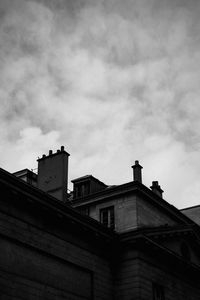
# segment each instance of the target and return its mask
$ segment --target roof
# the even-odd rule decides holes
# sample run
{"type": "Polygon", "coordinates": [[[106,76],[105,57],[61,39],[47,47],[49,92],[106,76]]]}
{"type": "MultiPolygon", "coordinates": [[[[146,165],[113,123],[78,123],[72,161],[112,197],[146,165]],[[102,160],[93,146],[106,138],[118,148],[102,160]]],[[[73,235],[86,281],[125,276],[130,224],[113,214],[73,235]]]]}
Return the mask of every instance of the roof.
{"type": "Polygon", "coordinates": [[[189,210],[199,208],[200,210],[200,205],[194,205],[196,206],[187,207],[179,210],[182,211],[189,210]]]}
{"type": "Polygon", "coordinates": [[[174,206],[170,204],[165,200],[148,188],[143,184],[137,181],[132,181],[121,185],[113,186],[110,187],[89,195],[82,197],[81,199],[79,198],[73,200],[73,207],[89,206],[91,203],[107,201],[109,199],[114,198],[120,195],[124,195],[128,193],[133,193],[131,192],[142,194],[148,201],[152,203],[156,206],[162,209],[167,213],[171,215],[175,220],[179,220],[180,221],[184,224],[194,224],[194,221],[189,218],[178,209],[174,206]]]}
{"type": "MultiPolygon", "coordinates": [[[[146,228],[142,230],[134,230],[122,234],[118,234],[105,227],[98,222],[88,217],[81,214],[67,204],[60,201],[35,187],[31,186],[15,177],[15,176],[0,168],[0,179],[1,193],[4,192],[3,188],[10,191],[13,196],[14,202],[13,200],[14,205],[19,205],[19,209],[23,209],[23,214],[27,208],[32,214],[32,207],[36,208],[39,215],[43,209],[48,217],[49,213],[59,219],[59,223],[67,220],[71,226],[63,227],[70,231],[72,227],[79,228],[80,231],[86,232],[86,236],[90,236],[94,239],[93,237],[110,245],[110,242],[116,241],[120,243],[138,242],[141,238],[146,250],[148,242],[150,248],[154,247],[156,251],[163,252],[163,255],[168,254],[166,250],[150,239],[151,235],[169,234],[173,233],[178,235],[178,232],[190,232],[190,226],[186,226],[187,222],[178,228],[161,227],[157,228],[146,228]],[[18,194],[21,197],[17,197],[18,194]]],[[[152,194],[154,193],[140,183],[132,182],[121,186],[123,186],[126,190],[133,188],[147,193],[161,203],[165,203],[165,206],[171,208],[171,212],[177,213],[179,216],[183,216],[183,220],[187,221],[189,219],[183,215],[183,214],[159,197],[152,194]]],[[[12,201],[11,197],[1,197],[0,202],[5,203],[12,201]]],[[[114,187],[108,190],[119,190],[119,187],[114,187]]],[[[176,257],[170,253],[171,257],[176,257]]]]}
{"type": "MultiPolygon", "coordinates": [[[[61,201],[33,186],[32,186],[21,180],[14,175],[0,168],[0,185],[5,186],[10,190],[25,196],[26,203],[32,202],[36,205],[50,209],[53,213],[57,214],[61,214],[63,218],[67,218],[74,222],[78,224],[83,228],[92,232],[98,232],[99,235],[112,238],[115,236],[115,233],[111,231],[107,228],[103,226],[97,221],[81,214],[74,208],[71,207],[70,204],[62,202],[61,201]]],[[[132,181],[128,183],[117,186],[114,186],[85,197],[86,204],[92,201],[99,201],[106,200],[110,197],[116,197],[116,195],[128,193],[132,192],[141,193],[150,201],[151,201],[156,205],[164,209],[168,213],[178,220],[180,220],[182,225],[193,225],[196,223],[193,221],[175,207],[154,193],[144,185],[141,183],[132,181]]],[[[91,174],[83,177],[86,178],[94,178],[91,174]]],[[[8,201],[5,198],[0,201],[8,201]]],[[[162,228],[160,226],[159,230],[162,228]]],[[[168,230],[168,226],[166,229],[168,230]]]]}
{"type": "Polygon", "coordinates": [[[180,210],[182,213],[191,219],[196,223],[199,225],[200,225],[200,205],[196,205],[196,206],[185,208],[180,210]]]}
{"type": "Polygon", "coordinates": [[[18,176],[24,174],[28,174],[26,173],[37,175],[36,173],[31,170],[30,170],[26,168],[21,170],[20,170],[13,173],[13,175],[18,176]]]}
{"type": "MultiPolygon", "coordinates": [[[[85,216],[81,214],[75,209],[71,207],[69,203],[65,203],[57,199],[45,192],[21,180],[14,175],[0,168],[0,178],[1,194],[4,188],[5,192],[10,191],[14,195],[20,195],[19,200],[14,202],[20,205],[20,201],[26,201],[26,206],[31,205],[38,206],[38,213],[43,209],[50,212],[51,214],[60,215],[64,219],[69,220],[73,225],[77,224],[83,230],[92,232],[96,235],[103,237],[101,238],[112,239],[116,234],[111,230],[107,228],[95,220],[89,217],[85,216]]],[[[1,202],[8,201],[9,197],[1,197],[1,202]]]]}
{"type": "Polygon", "coordinates": [[[72,183],[75,183],[87,180],[91,180],[95,181],[104,186],[107,187],[107,185],[92,175],[84,175],[84,176],[76,178],[76,179],[71,180],[72,183]]]}

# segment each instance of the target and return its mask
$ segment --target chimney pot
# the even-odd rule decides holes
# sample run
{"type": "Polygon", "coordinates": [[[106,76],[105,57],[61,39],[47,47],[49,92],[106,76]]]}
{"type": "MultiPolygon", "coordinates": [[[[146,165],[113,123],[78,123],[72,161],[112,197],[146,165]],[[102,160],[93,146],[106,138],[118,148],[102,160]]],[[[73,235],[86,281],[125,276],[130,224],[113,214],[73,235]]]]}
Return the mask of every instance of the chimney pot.
{"type": "Polygon", "coordinates": [[[51,150],[49,150],[49,155],[52,155],[53,153],[53,151],[51,150]]]}
{"type": "Polygon", "coordinates": [[[64,146],[61,146],[61,151],[64,151],[64,146]]]}
{"type": "Polygon", "coordinates": [[[44,154],[43,153],[42,158],[45,158],[47,156],[44,154]]]}
{"type": "Polygon", "coordinates": [[[159,181],[153,181],[152,184],[152,186],[150,187],[152,191],[160,197],[162,198],[163,191],[160,186],[158,182],[159,181]]]}
{"type": "Polygon", "coordinates": [[[142,168],[144,168],[140,165],[138,160],[136,160],[135,163],[136,164],[132,166],[133,170],[133,179],[134,181],[138,181],[138,182],[142,183],[142,168]]]}
{"type": "Polygon", "coordinates": [[[57,151],[57,153],[60,153],[61,152],[59,148],[57,151]]]}

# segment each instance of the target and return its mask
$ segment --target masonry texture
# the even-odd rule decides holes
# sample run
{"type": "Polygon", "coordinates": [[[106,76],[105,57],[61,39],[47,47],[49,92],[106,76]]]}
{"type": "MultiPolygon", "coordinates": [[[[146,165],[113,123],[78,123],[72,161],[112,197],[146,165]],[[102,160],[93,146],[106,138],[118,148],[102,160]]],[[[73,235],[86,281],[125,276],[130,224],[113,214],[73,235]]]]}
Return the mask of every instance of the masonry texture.
{"type": "Polygon", "coordinates": [[[91,175],[87,175],[73,180],[74,188],[72,192],[68,192],[66,188],[66,181],[68,170],[59,167],[64,156],[64,166],[68,168],[68,153],[63,148],[55,154],[51,153],[39,160],[40,167],[37,175],[26,169],[13,174],[0,169],[0,245],[1,249],[0,262],[0,299],[47,299],[70,299],[74,300],[85,299],[105,300],[109,299],[126,300],[167,300],[178,299],[192,300],[200,299],[200,230],[199,225],[186,215],[165,201],[157,189],[159,183],[153,184],[157,191],[148,188],[142,184],[142,168],[137,161],[133,168],[135,176],[131,182],[116,186],[108,186],[91,175]]]}

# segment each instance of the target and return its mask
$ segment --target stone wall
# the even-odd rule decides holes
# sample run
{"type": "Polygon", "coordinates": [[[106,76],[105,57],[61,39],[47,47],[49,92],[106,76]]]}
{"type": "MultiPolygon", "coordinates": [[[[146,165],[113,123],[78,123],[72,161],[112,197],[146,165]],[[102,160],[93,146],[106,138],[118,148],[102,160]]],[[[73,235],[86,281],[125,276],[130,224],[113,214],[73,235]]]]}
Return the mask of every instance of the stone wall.
{"type": "Polygon", "coordinates": [[[70,300],[89,299],[112,299],[113,288],[112,283],[112,276],[110,264],[110,255],[106,243],[103,243],[102,236],[93,230],[77,224],[75,217],[71,218],[69,209],[69,218],[63,215],[60,211],[61,204],[53,206],[46,205],[46,196],[41,196],[43,203],[33,200],[31,195],[25,194],[14,190],[6,188],[0,185],[1,190],[0,207],[0,299],[29,299],[33,300],[66,299],[70,300]]]}

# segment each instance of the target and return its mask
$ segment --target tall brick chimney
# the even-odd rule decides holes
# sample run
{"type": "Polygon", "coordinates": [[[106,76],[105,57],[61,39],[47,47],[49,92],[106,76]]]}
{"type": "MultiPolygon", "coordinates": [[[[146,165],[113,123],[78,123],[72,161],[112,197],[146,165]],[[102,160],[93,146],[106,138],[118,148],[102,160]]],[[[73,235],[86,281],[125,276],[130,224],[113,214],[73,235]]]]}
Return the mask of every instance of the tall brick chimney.
{"type": "Polygon", "coordinates": [[[150,187],[153,192],[162,198],[163,191],[158,183],[158,181],[153,181],[152,184],[152,186],[150,187]]]}
{"type": "Polygon", "coordinates": [[[54,154],[52,150],[49,150],[49,154],[47,157],[44,153],[42,157],[38,159],[38,188],[50,194],[56,198],[62,201],[65,201],[67,197],[68,177],[68,158],[70,154],[69,154],[64,150],[64,146],[61,146],[61,149],[57,150],[56,154],[55,152],[54,154]]]}
{"type": "Polygon", "coordinates": [[[142,183],[142,168],[144,168],[140,165],[138,160],[136,160],[135,163],[136,164],[132,166],[133,170],[133,181],[137,181],[141,183],[142,183]]]}

